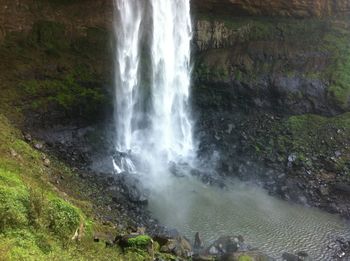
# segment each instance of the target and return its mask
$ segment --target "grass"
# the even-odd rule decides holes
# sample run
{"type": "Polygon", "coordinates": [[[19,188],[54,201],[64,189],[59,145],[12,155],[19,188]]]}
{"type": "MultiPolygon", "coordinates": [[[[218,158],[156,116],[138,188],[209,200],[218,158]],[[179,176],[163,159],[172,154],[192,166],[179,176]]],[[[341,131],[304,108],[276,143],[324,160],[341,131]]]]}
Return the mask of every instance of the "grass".
{"type": "Polygon", "coordinates": [[[69,168],[51,157],[52,165],[48,168],[43,165],[42,154],[23,141],[21,132],[10,123],[4,116],[0,113],[0,260],[113,260],[151,260],[150,255],[144,251],[144,244],[151,241],[148,236],[141,236],[131,243],[132,247],[125,254],[117,247],[106,248],[105,243],[93,243],[93,230],[103,229],[113,231],[113,227],[106,227],[93,218],[92,214],[91,205],[87,204],[62,193],[49,183],[48,176],[59,170],[61,172],[70,172],[65,175],[72,175],[69,168]],[[71,239],[80,228],[82,234],[80,240],[71,239]]]}

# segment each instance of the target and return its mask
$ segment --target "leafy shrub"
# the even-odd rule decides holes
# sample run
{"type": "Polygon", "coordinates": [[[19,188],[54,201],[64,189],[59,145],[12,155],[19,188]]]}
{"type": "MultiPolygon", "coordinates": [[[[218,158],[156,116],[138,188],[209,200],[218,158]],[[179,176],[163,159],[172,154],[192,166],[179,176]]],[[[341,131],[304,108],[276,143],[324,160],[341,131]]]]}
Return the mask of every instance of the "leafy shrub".
{"type": "Polygon", "coordinates": [[[49,229],[57,235],[63,238],[67,238],[71,237],[79,225],[80,221],[80,215],[77,209],[70,204],[59,198],[53,198],[49,203],[48,215],[49,229]]]}
{"type": "Polygon", "coordinates": [[[15,177],[13,173],[0,169],[0,232],[6,231],[4,229],[10,228],[26,226],[28,223],[28,208],[27,210],[28,202],[28,192],[25,187],[19,179],[15,177]]]}

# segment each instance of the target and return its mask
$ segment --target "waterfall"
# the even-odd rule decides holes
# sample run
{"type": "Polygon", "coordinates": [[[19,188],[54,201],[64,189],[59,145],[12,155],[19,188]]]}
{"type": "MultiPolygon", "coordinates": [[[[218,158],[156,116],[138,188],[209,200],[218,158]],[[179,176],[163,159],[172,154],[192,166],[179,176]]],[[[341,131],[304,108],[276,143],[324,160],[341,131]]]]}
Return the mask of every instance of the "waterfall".
{"type": "Polygon", "coordinates": [[[114,165],[117,172],[125,171],[130,172],[136,171],[135,162],[141,163],[143,169],[146,165],[148,171],[157,172],[160,166],[164,166],[171,162],[177,162],[181,160],[187,160],[193,153],[193,147],[192,128],[189,104],[190,76],[190,46],[192,31],[189,0],[114,0],[115,14],[114,25],[116,41],[115,64],[115,96],[116,149],[120,156],[115,159],[114,165]]]}

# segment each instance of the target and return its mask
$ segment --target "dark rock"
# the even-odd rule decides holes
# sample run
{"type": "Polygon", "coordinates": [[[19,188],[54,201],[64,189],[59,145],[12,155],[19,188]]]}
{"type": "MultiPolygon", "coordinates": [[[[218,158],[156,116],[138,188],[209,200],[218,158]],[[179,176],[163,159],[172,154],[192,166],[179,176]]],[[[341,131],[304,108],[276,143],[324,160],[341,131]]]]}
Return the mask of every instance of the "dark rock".
{"type": "Polygon", "coordinates": [[[238,237],[222,236],[206,249],[205,253],[215,256],[220,256],[237,252],[240,246],[239,244],[244,242],[237,238],[238,237]]]}
{"type": "Polygon", "coordinates": [[[170,230],[162,231],[160,232],[162,233],[157,233],[153,235],[153,239],[157,242],[158,242],[160,246],[166,245],[170,239],[172,239],[176,238],[180,236],[179,232],[175,229],[168,229],[170,230]]]}
{"type": "Polygon", "coordinates": [[[187,258],[191,257],[192,255],[192,248],[188,240],[185,238],[181,236],[176,237],[178,238],[173,239],[169,239],[166,244],[162,245],[160,250],[161,252],[173,254],[180,257],[187,258]]]}
{"type": "Polygon", "coordinates": [[[341,183],[336,183],[338,184],[335,184],[333,188],[337,191],[340,192],[350,195],[350,185],[341,183]]]}
{"type": "Polygon", "coordinates": [[[282,257],[284,261],[302,261],[298,256],[293,254],[287,253],[283,253],[282,257]]]}
{"type": "Polygon", "coordinates": [[[27,142],[31,142],[32,140],[32,136],[28,133],[24,135],[25,141],[27,142]]]}
{"type": "Polygon", "coordinates": [[[38,150],[42,150],[43,148],[43,143],[36,143],[34,146],[34,148],[38,150]]]}
{"type": "Polygon", "coordinates": [[[303,251],[299,251],[297,254],[297,255],[301,260],[305,261],[309,260],[309,256],[307,252],[303,251]]]}
{"type": "Polygon", "coordinates": [[[129,199],[132,202],[143,204],[147,205],[148,201],[148,195],[143,185],[140,180],[140,177],[136,175],[127,173],[123,173],[116,175],[116,179],[120,181],[125,194],[129,199]]]}
{"type": "Polygon", "coordinates": [[[199,232],[198,231],[195,235],[194,244],[194,249],[202,249],[204,246],[203,242],[200,236],[199,232]]]}

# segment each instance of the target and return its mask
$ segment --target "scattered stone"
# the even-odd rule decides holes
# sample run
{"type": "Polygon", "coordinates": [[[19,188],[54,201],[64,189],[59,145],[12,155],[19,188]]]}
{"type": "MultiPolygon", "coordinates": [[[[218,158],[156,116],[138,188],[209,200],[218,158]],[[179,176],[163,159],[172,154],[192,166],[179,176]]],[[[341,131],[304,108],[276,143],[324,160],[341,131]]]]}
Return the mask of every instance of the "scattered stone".
{"type": "Polygon", "coordinates": [[[18,155],[16,151],[15,150],[11,148],[10,151],[11,156],[13,157],[17,157],[18,155]]]}
{"type": "Polygon", "coordinates": [[[321,194],[321,195],[326,196],[330,195],[329,194],[329,191],[327,187],[325,186],[321,186],[319,189],[319,190],[321,194]]]}
{"type": "Polygon", "coordinates": [[[335,155],[338,159],[342,154],[340,151],[336,151],[335,154],[335,155]]]}
{"type": "Polygon", "coordinates": [[[27,142],[31,142],[32,140],[32,138],[30,134],[28,133],[24,135],[25,141],[27,142]]]}
{"type": "Polygon", "coordinates": [[[340,258],[344,258],[346,254],[345,252],[341,251],[337,251],[336,253],[336,257],[340,258]]]}
{"type": "Polygon", "coordinates": [[[311,260],[310,259],[308,253],[305,251],[300,251],[297,253],[297,257],[298,256],[300,260],[305,261],[311,260]]]}
{"type": "Polygon", "coordinates": [[[235,125],[234,127],[234,124],[228,124],[228,127],[226,131],[227,134],[231,134],[233,129],[234,129],[235,125]]]}
{"type": "Polygon", "coordinates": [[[294,154],[290,154],[288,157],[288,161],[287,166],[289,168],[291,168],[293,164],[296,160],[297,159],[297,155],[293,153],[294,154]]]}
{"type": "Polygon", "coordinates": [[[49,159],[47,158],[46,158],[43,163],[44,163],[44,166],[49,167],[51,163],[49,159]]]}
{"type": "Polygon", "coordinates": [[[215,246],[211,246],[208,250],[208,253],[211,255],[219,255],[220,252],[219,251],[215,246]]]}
{"type": "Polygon", "coordinates": [[[148,196],[147,192],[142,183],[139,176],[135,175],[131,175],[128,173],[122,173],[112,178],[114,179],[118,179],[116,180],[121,183],[122,188],[124,192],[123,194],[132,202],[147,205],[148,203],[148,196]]]}
{"type": "Polygon", "coordinates": [[[34,148],[38,150],[42,150],[43,148],[43,143],[36,143],[34,146],[34,148]]]}

